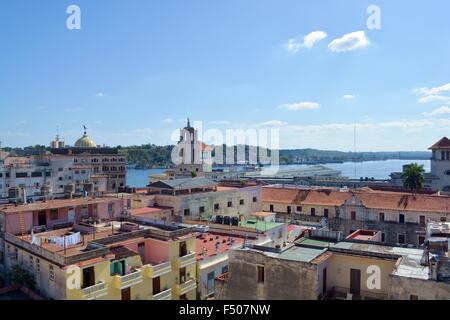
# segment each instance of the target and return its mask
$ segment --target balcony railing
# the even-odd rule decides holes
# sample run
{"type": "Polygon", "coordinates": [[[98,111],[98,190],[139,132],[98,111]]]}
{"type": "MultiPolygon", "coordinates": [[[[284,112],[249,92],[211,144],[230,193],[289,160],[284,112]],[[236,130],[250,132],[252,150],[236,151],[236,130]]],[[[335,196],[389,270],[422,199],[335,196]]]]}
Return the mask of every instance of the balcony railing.
{"type": "Polygon", "coordinates": [[[82,299],[87,300],[92,300],[97,299],[103,296],[107,295],[107,284],[103,282],[98,283],[98,284],[82,289],[81,290],[82,299]]]}
{"type": "Polygon", "coordinates": [[[196,284],[196,280],[194,279],[188,279],[186,282],[182,283],[176,285],[176,294],[178,295],[182,295],[187,293],[191,291],[196,289],[197,285],[196,284]]]}
{"type": "Polygon", "coordinates": [[[122,276],[118,275],[114,276],[113,282],[115,287],[116,288],[120,290],[136,285],[143,282],[143,279],[142,270],[138,270],[138,271],[122,276]]]}
{"type": "Polygon", "coordinates": [[[168,289],[166,290],[161,292],[157,294],[153,295],[153,300],[172,300],[172,289],[168,289]]]}
{"type": "Polygon", "coordinates": [[[172,271],[172,267],[170,262],[166,262],[156,265],[151,265],[149,264],[144,266],[142,269],[145,276],[150,278],[154,278],[162,276],[162,275],[170,273],[172,271]]]}
{"type": "Polygon", "coordinates": [[[177,258],[176,263],[178,268],[182,268],[192,264],[196,262],[195,252],[191,253],[188,253],[187,255],[180,257],[177,258]]]}

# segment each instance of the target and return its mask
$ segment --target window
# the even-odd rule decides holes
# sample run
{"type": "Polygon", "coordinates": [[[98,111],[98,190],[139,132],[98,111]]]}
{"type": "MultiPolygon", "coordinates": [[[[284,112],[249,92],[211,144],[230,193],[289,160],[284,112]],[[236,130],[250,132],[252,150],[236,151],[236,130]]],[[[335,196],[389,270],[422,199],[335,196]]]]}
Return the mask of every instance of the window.
{"type": "Polygon", "coordinates": [[[232,207],[232,201],[228,201],[227,206],[228,208],[232,207]]]}
{"type": "Polygon", "coordinates": [[[272,205],[270,205],[270,212],[274,212],[274,206],[272,205]]]}
{"type": "Polygon", "coordinates": [[[385,240],[385,234],[384,231],[381,235],[381,242],[383,242],[384,244],[385,240]]]}
{"type": "Polygon", "coordinates": [[[405,235],[403,234],[398,234],[398,243],[400,244],[404,244],[405,242],[405,235]]]}
{"type": "Polygon", "coordinates": [[[185,209],[184,212],[184,216],[189,216],[190,214],[190,210],[189,209],[185,209]]]}
{"type": "Polygon", "coordinates": [[[42,172],[32,172],[31,175],[31,177],[42,177],[42,172]]]}
{"type": "Polygon", "coordinates": [[[328,218],[329,214],[329,210],[328,209],[324,209],[324,217],[328,218]]]}
{"type": "Polygon", "coordinates": [[[416,295],[410,295],[410,300],[419,300],[419,297],[416,295]]]}
{"type": "Polygon", "coordinates": [[[287,213],[290,214],[291,214],[291,206],[287,206],[287,213]]]}
{"type": "Polygon", "coordinates": [[[228,272],[229,270],[229,266],[228,265],[223,267],[222,268],[222,274],[224,274],[228,272]]]}
{"type": "Polygon", "coordinates": [[[426,217],[424,215],[420,215],[419,218],[419,222],[421,225],[425,225],[426,223],[426,217]]]}
{"type": "Polygon", "coordinates": [[[112,215],[114,211],[114,205],[113,203],[109,203],[108,206],[108,211],[109,215],[112,215]]]}
{"type": "Polygon", "coordinates": [[[214,204],[214,210],[219,210],[220,207],[219,204],[214,204]]]}
{"type": "Polygon", "coordinates": [[[28,173],[26,172],[17,172],[16,174],[16,178],[26,178],[28,177],[28,173]]]}
{"type": "Polygon", "coordinates": [[[351,213],[351,220],[354,220],[352,221],[356,220],[356,213],[357,212],[353,211],[351,213]]]}
{"type": "Polygon", "coordinates": [[[301,206],[297,206],[296,209],[297,212],[302,212],[302,207],[301,206]]]}
{"type": "Polygon", "coordinates": [[[253,197],[253,202],[256,203],[257,201],[257,197],[253,197]]]}
{"type": "Polygon", "coordinates": [[[311,216],[315,216],[315,208],[311,208],[311,216]]]}
{"type": "Polygon", "coordinates": [[[51,281],[55,281],[55,274],[53,265],[49,265],[49,280],[51,281]]]}
{"type": "Polygon", "coordinates": [[[418,245],[420,246],[424,244],[425,240],[425,236],[419,236],[418,239],[418,245]]]}
{"type": "Polygon", "coordinates": [[[257,270],[258,282],[260,283],[264,283],[264,266],[257,266],[257,270]]]}
{"type": "Polygon", "coordinates": [[[380,214],[379,212],[379,220],[380,222],[384,222],[385,220],[385,215],[382,211],[380,214]]]}
{"type": "Polygon", "coordinates": [[[203,206],[199,207],[199,213],[205,213],[205,208],[206,207],[203,206]]]}
{"type": "Polygon", "coordinates": [[[447,221],[446,217],[441,217],[440,221],[442,222],[446,222],[447,221]]]}
{"type": "Polygon", "coordinates": [[[50,220],[58,220],[58,210],[56,209],[52,209],[50,212],[50,220]]]}
{"type": "Polygon", "coordinates": [[[405,222],[405,215],[403,214],[399,214],[399,223],[404,224],[405,222]]]}
{"type": "Polygon", "coordinates": [[[244,200],[242,199],[240,199],[240,203],[239,201],[240,205],[244,205],[244,200]]]}

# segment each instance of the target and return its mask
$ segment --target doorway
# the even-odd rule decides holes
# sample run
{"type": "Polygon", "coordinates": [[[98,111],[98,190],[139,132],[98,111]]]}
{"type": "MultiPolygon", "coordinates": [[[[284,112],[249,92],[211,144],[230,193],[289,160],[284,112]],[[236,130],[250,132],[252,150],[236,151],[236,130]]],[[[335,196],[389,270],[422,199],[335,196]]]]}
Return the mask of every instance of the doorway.
{"type": "Polygon", "coordinates": [[[359,296],[360,295],[361,287],[361,271],[358,269],[351,269],[350,272],[350,292],[351,294],[359,296]]]}
{"type": "Polygon", "coordinates": [[[91,287],[91,286],[95,285],[95,272],[94,267],[90,267],[83,269],[83,288],[91,287]]]}
{"type": "Polygon", "coordinates": [[[131,289],[129,286],[128,288],[122,289],[121,294],[121,300],[131,300],[131,289]]]}
{"type": "Polygon", "coordinates": [[[38,226],[45,226],[47,225],[46,212],[44,211],[40,211],[38,214],[38,226]]]}
{"type": "Polygon", "coordinates": [[[322,272],[322,293],[325,297],[327,290],[327,268],[324,268],[322,272]]]}
{"type": "Polygon", "coordinates": [[[179,256],[182,257],[186,255],[187,255],[187,247],[186,242],[182,242],[180,243],[179,252],[179,256]]]}
{"type": "Polygon", "coordinates": [[[186,282],[186,268],[180,268],[179,273],[180,284],[182,284],[186,282]]]}
{"type": "Polygon", "coordinates": [[[138,252],[141,258],[142,263],[144,264],[146,263],[145,256],[145,243],[143,242],[144,243],[139,243],[138,246],[138,252]]]}
{"type": "Polygon", "coordinates": [[[71,223],[75,222],[75,209],[73,208],[69,208],[68,213],[68,217],[67,219],[69,223],[71,223]]]}
{"type": "Polygon", "coordinates": [[[155,277],[157,278],[153,278],[152,283],[153,281],[153,295],[156,295],[160,293],[161,292],[161,288],[160,283],[161,285],[160,277],[155,277]]]}

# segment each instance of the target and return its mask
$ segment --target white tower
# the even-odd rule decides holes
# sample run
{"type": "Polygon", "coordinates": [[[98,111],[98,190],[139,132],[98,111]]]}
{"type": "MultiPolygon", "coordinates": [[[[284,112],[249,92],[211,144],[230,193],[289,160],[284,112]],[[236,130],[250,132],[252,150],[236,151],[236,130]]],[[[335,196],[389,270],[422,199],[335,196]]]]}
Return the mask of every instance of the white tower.
{"type": "Polygon", "coordinates": [[[444,137],[428,149],[432,150],[431,167],[431,176],[438,178],[433,180],[432,185],[434,189],[449,192],[450,190],[450,139],[444,137]]]}

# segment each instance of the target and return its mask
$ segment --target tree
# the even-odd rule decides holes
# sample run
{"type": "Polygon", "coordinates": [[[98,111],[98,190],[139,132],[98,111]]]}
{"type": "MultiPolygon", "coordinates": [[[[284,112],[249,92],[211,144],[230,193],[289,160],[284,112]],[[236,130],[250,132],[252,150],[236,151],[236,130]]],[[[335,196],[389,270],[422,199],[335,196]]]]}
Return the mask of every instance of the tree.
{"type": "Polygon", "coordinates": [[[191,177],[193,178],[197,177],[197,173],[195,171],[191,171],[191,177]]]}
{"type": "Polygon", "coordinates": [[[422,189],[424,181],[425,181],[424,175],[425,171],[423,167],[423,165],[418,165],[417,163],[413,163],[413,164],[408,165],[404,170],[401,176],[405,188],[409,189],[412,193],[416,193],[418,190],[422,189]]]}
{"type": "Polygon", "coordinates": [[[29,272],[25,269],[23,268],[19,265],[14,265],[9,273],[9,280],[11,284],[15,285],[19,285],[30,289],[34,289],[35,287],[35,280],[34,275],[29,272]]]}

